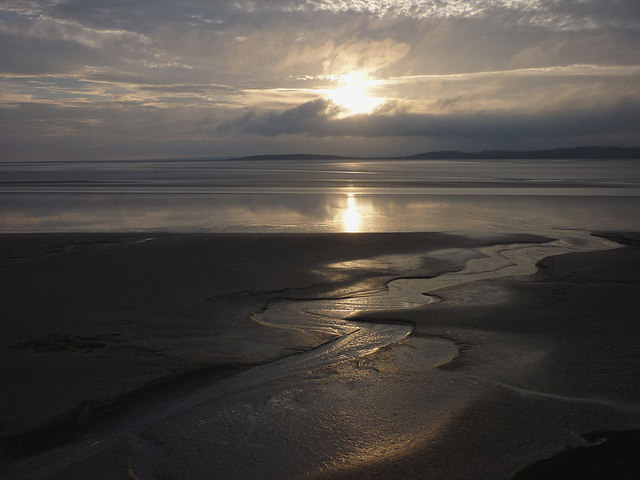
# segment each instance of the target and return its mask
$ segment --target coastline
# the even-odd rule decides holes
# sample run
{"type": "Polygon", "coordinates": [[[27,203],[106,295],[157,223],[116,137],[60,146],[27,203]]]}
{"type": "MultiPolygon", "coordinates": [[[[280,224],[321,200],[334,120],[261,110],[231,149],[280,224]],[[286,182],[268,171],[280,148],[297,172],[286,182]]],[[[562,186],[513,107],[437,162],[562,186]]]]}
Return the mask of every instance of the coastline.
{"type": "MultiPolygon", "coordinates": [[[[267,328],[250,320],[252,314],[278,298],[315,298],[347,296],[382,288],[391,278],[416,276],[429,277],[460,269],[484,247],[500,243],[543,240],[534,236],[472,236],[433,234],[185,235],[111,234],[2,235],[3,317],[11,319],[4,327],[2,382],[15,386],[3,401],[8,403],[0,432],[6,453],[22,434],[30,442],[49,428],[49,442],[39,447],[47,450],[61,430],[78,428],[69,440],[117,419],[129,418],[212,382],[224,381],[253,366],[315,347],[332,337],[267,328]]],[[[484,466],[485,478],[501,478],[570,444],[580,445],[579,434],[601,429],[620,430],[640,427],[639,394],[632,378],[636,368],[633,353],[639,330],[633,320],[638,308],[639,279],[632,267],[640,264],[637,244],[616,250],[573,254],[545,259],[534,276],[481,281],[437,292],[442,303],[405,311],[368,313],[365,320],[410,322],[414,327],[413,335],[364,359],[355,369],[353,364],[333,366],[325,377],[301,380],[301,385],[321,396],[339,385],[382,393],[392,378],[390,392],[399,392],[427,377],[442,390],[426,392],[424,385],[396,414],[413,416],[438,427],[428,432],[412,431],[411,442],[378,452],[381,462],[357,460],[377,457],[354,453],[314,472],[318,478],[391,478],[393,472],[421,471],[426,475],[460,478],[484,466]],[[500,460],[485,458],[480,465],[461,466],[453,459],[464,450],[473,463],[491,452],[500,452],[500,460]],[[610,331],[601,320],[603,314],[617,317],[616,331],[610,331]],[[571,423],[572,435],[557,431],[559,417],[571,423]],[[607,356],[594,358],[593,350],[603,338],[607,356]],[[434,406],[431,412],[416,412],[418,399],[434,406]],[[550,417],[539,433],[536,414],[550,417]],[[482,438],[488,444],[475,453],[473,445],[482,438]],[[500,423],[486,420],[500,412],[500,423]],[[337,385],[327,380],[335,374],[337,385]]],[[[345,439],[318,429],[313,439],[339,446],[345,439]]],[[[181,462],[172,462],[172,469],[157,462],[169,478],[179,478],[181,462]]],[[[385,432],[371,420],[360,424],[363,431],[379,435],[385,432]]],[[[257,390],[236,404],[255,403],[266,390],[257,390]]],[[[387,436],[399,425],[411,432],[410,424],[386,422],[387,436]]],[[[263,478],[274,478],[302,467],[289,466],[263,478]]],[[[299,388],[284,381],[285,393],[299,388]]],[[[384,412],[374,405],[363,402],[372,411],[384,412]]],[[[17,457],[31,452],[14,448],[17,457]]],[[[374,448],[364,440],[359,449],[374,448]]],[[[267,401],[280,398],[272,390],[267,401]]],[[[82,478],[79,470],[66,478],[82,478]]],[[[634,243],[638,236],[622,234],[634,243]]],[[[219,452],[232,451],[233,442],[219,452]]]]}

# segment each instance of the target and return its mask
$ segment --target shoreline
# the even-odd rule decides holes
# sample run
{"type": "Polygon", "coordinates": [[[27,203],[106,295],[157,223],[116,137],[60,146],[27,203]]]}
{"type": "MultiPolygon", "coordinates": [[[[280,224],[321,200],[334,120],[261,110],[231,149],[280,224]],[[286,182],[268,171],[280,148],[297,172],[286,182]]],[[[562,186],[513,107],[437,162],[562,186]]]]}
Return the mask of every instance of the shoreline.
{"type": "MultiPolygon", "coordinates": [[[[5,310],[16,315],[19,306],[31,308],[32,319],[9,328],[2,350],[6,364],[18,369],[27,358],[59,362],[64,355],[96,365],[119,358],[122,365],[145,365],[146,370],[128,371],[128,391],[134,395],[141,385],[156,386],[166,392],[192,388],[197,381],[180,385],[182,376],[197,368],[223,368],[232,365],[263,363],[322,343],[326,336],[260,330],[246,321],[262,304],[284,295],[290,298],[349,296],[383,286],[398,275],[436,276],[461,269],[483,246],[510,241],[541,241],[541,237],[523,235],[465,237],[461,235],[411,233],[407,234],[222,234],[156,235],[155,240],[143,242],[150,234],[64,234],[0,235],[2,268],[13,274],[11,286],[5,282],[5,310]],[[83,289],[92,295],[83,305],[66,304],[59,294],[81,300],[83,289]],[[110,311],[103,311],[87,326],[86,319],[111,302],[110,311]],[[160,378],[173,378],[180,387],[162,387],[160,378]],[[50,284],[63,277],[67,283],[52,293],[50,284]],[[56,325],[71,311],[76,320],[56,325]],[[94,294],[97,287],[112,290],[103,296],[94,294]],[[27,298],[14,300],[17,291],[27,298]],[[202,354],[204,347],[217,351],[202,354]],[[141,279],[153,285],[140,286],[141,279]],[[136,285],[136,292],[126,290],[136,285]]],[[[543,260],[543,268],[527,280],[486,280],[442,291],[442,303],[391,315],[394,321],[414,323],[416,332],[395,347],[387,347],[354,365],[330,367],[329,378],[349,378],[357,385],[369,383],[380,389],[392,371],[407,369],[412,383],[426,373],[436,384],[449,375],[458,383],[470,373],[507,384],[527,371],[533,380],[529,387],[539,388],[546,366],[543,357],[497,368],[490,349],[513,355],[513,347],[532,349],[532,340],[545,332],[515,333],[513,329],[476,321],[489,313],[498,317],[512,313],[518,294],[526,306],[532,302],[525,284],[556,290],[545,296],[553,300],[569,284],[588,290],[592,287],[587,280],[576,281],[571,277],[585,268],[581,261],[562,259],[570,255],[543,260]],[[441,355],[453,355],[454,362],[432,366],[424,351],[426,338],[450,338],[451,349],[443,343],[441,355]],[[474,312],[461,322],[454,317],[472,307],[474,312]],[[377,370],[376,380],[363,378],[377,370]],[[407,351],[417,348],[423,358],[407,351]]],[[[637,234],[623,234],[632,245],[617,251],[577,254],[597,263],[586,273],[598,276],[598,266],[614,265],[610,278],[596,278],[598,284],[625,281],[625,289],[638,289],[637,280],[623,266],[638,263],[637,234]]],[[[316,470],[317,477],[345,478],[375,472],[391,477],[385,466],[362,462],[362,458],[348,468],[316,470]]],[[[413,468],[429,458],[434,447],[415,458],[425,447],[385,455],[393,465],[413,468]]],[[[495,387],[471,388],[473,401],[463,411],[496,395],[495,387]]],[[[69,358],[56,368],[67,371],[67,383],[90,378],[85,370],[69,371],[69,358]]],[[[21,374],[37,384],[32,367],[28,376],[24,371],[2,372],[6,384],[17,384],[21,374]]],[[[92,416],[100,417],[99,408],[81,413],[78,419],[91,429],[92,416]]],[[[66,400],[71,405],[79,395],[95,399],[96,387],[85,387],[85,393],[77,392],[66,400]]],[[[444,387],[442,396],[462,393],[471,387],[461,384],[454,389],[444,387]]],[[[362,316],[362,321],[389,319],[389,311],[362,316]]],[[[601,429],[626,424],[617,412],[601,429]]],[[[330,388],[330,380],[312,380],[310,389],[330,388]]],[[[16,437],[4,422],[1,436],[9,442],[16,437]]],[[[454,413],[434,397],[433,404],[449,417],[454,413]]],[[[445,432],[465,431],[450,425],[451,420],[440,426],[445,432]]],[[[625,394],[633,404],[640,398],[633,388],[625,394]]],[[[622,314],[633,309],[631,304],[616,307],[622,314]]],[[[525,457],[533,461],[545,456],[531,452],[525,457]]],[[[20,405],[26,394],[13,392],[20,405]]],[[[511,398],[513,393],[500,392],[499,399],[511,398]]],[[[446,435],[431,439],[446,445],[446,435]]],[[[22,405],[31,415],[38,407],[22,405]]],[[[434,474],[446,472],[445,466],[436,467],[434,474]]],[[[568,308],[555,302],[548,309],[568,308]]],[[[607,301],[625,298],[619,292],[607,301]]],[[[52,381],[50,377],[39,380],[42,385],[52,381]]],[[[573,387],[578,391],[583,387],[578,380],[573,387]]],[[[622,367],[633,368],[627,359],[622,367]]],[[[336,446],[343,440],[332,438],[336,446]]],[[[122,383],[115,391],[122,392],[122,383]]]]}

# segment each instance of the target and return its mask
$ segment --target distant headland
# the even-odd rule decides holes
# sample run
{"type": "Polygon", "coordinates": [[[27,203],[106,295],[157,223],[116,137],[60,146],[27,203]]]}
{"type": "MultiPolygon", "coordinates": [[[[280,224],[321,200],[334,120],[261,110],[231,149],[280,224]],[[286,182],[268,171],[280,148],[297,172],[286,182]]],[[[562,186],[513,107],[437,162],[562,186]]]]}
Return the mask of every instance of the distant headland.
{"type": "Polygon", "coordinates": [[[490,150],[475,152],[445,151],[438,151],[421,153],[403,158],[414,159],[625,159],[640,158],[640,147],[608,147],[594,146],[588,147],[583,146],[579,147],[524,151],[500,150],[490,150]]]}
{"type": "Polygon", "coordinates": [[[310,154],[267,154],[263,155],[255,155],[232,158],[231,160],[319,160],[342,159],[355,158],[353,157],[334,155],[310,154]]]}
{"type": "MultiPolygon", "coordinates": [[[[640,147],[614,147],[592,146],[582,146],[578,147],[520,151],[516,150],[486,150],[474,152],[452,151],[430,151],[407,156],[385,157],[392,159],[417,159],[440,160],[458,159],[462,160],[485,159],[576,159],[640,159],[640,147]]],[[[256,155],[233,158],[233,160],[334,160],[360,158],[352,156],[299,154],[270,154],[266,155],[256,155]]]]}

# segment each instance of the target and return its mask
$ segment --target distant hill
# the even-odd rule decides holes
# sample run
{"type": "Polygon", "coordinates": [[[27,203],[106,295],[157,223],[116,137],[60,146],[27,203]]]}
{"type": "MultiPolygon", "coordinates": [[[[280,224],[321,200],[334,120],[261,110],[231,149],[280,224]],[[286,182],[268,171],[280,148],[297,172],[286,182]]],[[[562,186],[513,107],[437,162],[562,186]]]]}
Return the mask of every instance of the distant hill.
{"type": "Polygon", "coordinates": [[[326,155],[304,154],[270,154],[268,155],[256,155],[240,157],[229,159],[232,160],[326,160],[337,159],[335,160],[353,158],[355,157],[349,157],[333,155],[326,155]]]}
{"type": "Polygon", "coordinates": [[[526,151],[493,150],[476,152],[442,151],[427,152],[400,158],[407,159],[640,159],[640,147],[604,147],[595,146],[591,147],[584,147],[562,148],[542,150],[526,151]]]}
{"type": "MultiPolygon", "coordinates": [[[[403,157],[384,157],[399,159],[428,159],[435,160],[440,159],[444,160],[455,159],[507,159],[640,159],[640,147],[623,147],[581,146],[583,147],[562,148],[526,151],[496,150],[488,150],[476,152],[448,151],[431,151],[403,157]]],[[[267,155],[256,155],[233,158],[230,160],[333,160],[354,159],[360,157],[348,156],[304,154],[269,154],[267,155]]]]}

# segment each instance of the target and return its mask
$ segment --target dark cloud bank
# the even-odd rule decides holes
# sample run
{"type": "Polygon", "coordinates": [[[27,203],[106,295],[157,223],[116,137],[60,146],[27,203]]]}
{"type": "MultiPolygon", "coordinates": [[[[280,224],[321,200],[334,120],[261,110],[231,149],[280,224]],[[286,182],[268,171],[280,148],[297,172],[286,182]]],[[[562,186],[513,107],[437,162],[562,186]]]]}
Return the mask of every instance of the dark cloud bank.
{"type": "Polygon", "coordinates": [[[571,138],[582,142],[595,139],[624,141],[640,130],[640,101],[630,101],[605,108],[555,112],[546,114],[537,114],[480,112],[451,114],[447,115],[399,113],[360,114],[343,118],[335,118],[340,109],[325,99],[318,99],[282,112],[265,112],[251,111],[221,127],[221,131],[269,136],[299,134],[322,137],[427,137],[448,138],[453,144],[464,139],[478,145],[488,142],[499,145],[506,139],[526,139],[534,136],[552,138],[560,141],[564,138],[571,138]]]}

